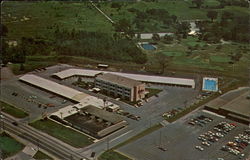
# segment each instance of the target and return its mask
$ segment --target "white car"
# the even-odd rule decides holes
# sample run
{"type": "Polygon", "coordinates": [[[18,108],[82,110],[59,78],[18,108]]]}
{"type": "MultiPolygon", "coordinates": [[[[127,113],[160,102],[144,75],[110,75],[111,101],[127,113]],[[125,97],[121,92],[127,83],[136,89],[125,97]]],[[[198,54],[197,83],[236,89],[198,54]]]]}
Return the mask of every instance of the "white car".
{"type": "Polygon", "coordinates": [[[205,141],[204,142],[203,140],[202,145],[207,146],[209,147],[211,144],[209,142],[205,141]]]}
{"type": "Polygon", "coordinates": [[[203,147],[199,146],[195,146],[195,148],[201,151],[205,150],[204,149],[203,147]]]}

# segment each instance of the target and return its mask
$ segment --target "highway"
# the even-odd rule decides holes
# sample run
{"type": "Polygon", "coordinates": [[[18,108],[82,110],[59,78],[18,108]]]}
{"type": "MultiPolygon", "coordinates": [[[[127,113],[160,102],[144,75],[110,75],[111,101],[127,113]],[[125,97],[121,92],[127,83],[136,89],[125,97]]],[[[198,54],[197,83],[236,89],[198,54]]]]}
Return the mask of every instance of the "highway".
{"type": "Polygon", "coordinates": [[[72,160],[78,160],[85,159],[87,160],[87,158],[83,156],[82,155],[71,148],[66,144],[64,145],[48,135],[48,136],[41,133],[37,130],[31,127],[26,124],[20,123],[18,123],[18,125],[11,124],[16,120],[6,114],[2,114],[4,115],[4,119],[1,120],[5,123],[1,123],[2,128],[5,130],[31,142],[38,146],[38,147],[43,149],[58,157],[59,159],[72,160]]]}

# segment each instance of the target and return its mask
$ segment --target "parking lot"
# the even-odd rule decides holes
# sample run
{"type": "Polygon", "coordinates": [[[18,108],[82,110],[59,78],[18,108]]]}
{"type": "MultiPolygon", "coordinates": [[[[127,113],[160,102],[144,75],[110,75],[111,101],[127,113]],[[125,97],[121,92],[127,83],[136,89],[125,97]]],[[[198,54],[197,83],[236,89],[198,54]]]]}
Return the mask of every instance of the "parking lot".
{"type": "MultiPolygon", "coordinates": [[[[128,126],[121,130],[110,136],[110,146],[114,146],[129,138],[154,125],[163,121],[162,114],[169,110],[176,108],[182,108],[194,102],[200,91],[190,88],[186,88],[170,86],[162,85],[151,85],[148,87],[162,89],[163,91],[156,96],[151,97],[148,102],[144,102],[143,106],[137,108],[120,101],[98,94],[89,91],[79,87],[72,85],[72,82],[66,80],[62,81],[57,80],[49,76],[53,73],[67,68],[67,66],[60,67],[54,66],[42,71],[34,72],[36,75],[55,81],[60,84],[65,85],[83,92],[100,98],[104,98],[113,103],[119,105],[121,110],[115,113],[121,115],[122,115],[123,119],[129,123],[128,126]]],[[[31,113],[30,121],[34,120],[40,117],[43,112],[51,113],[59,109],[68,105],[72,104],[71,102],[61,97],[56,96],[51,93],[38,89],[40,88],[33,87],[19,81],[17,76],[15,79],[8,80],[1,84],[3,89],[3,96],[0,96],[3,100],[19,107],[31,113]],[[43,106],[39,108],[37,103],[31,102],[33,101],[37,101],[41,103],[48,104],[53,104],[53,107],[47,107],[45,110],[43,106]],[[28,103],[27,99],[20,98],[21,93],[25,97],[31,97],[31,101],[28,103]],[[12,95],[13,92],[17,92],[19,94],[17,97],[12,95]]],[[[101,144],[97,147],[91,149],[97,152],[102,149],[106,147],[106,144],[101,144]]],[[[153,143],[157,144],[158,137],[153,143]]],[[[176,132],[171,135],[176,136],[176,132]]],[[[166,141],[163,137],[161,141],[166,141]]],[[[139,155],[145,155],[143,153],[139,155]]],[[[145,157],[141,158],[144,159],[145,157]]]]}
{"type": "Polygon", "coordinates": [[[118,149],[119,151],[132,157],[139,160],[178,160],[182,159],[189,160],[229,160],[246,159],[249,157],[250,149],[250,145],[238,144],[234,143],[236,138],[241,142],[243,137],[247,138],[245,134],[238,136],[248,129],[248,126],[225,119],[224,118],[209,114],[200,110],[197,111],[197,112],[175,122],[140,139],[136,141],[126,145],[118,149]],[[241,152],[236,155],[236,151],[232,151],[228,150],[224,151],[222,149],[223,146],[227,146],[232,148],[234,150],[241,150],[241,152]],[[245,149],[238,149],[240,145],[245,149]],[[216,130],[215,127],[222,130],[220,131],[216,130]],[[232,142],[235,144],[229,143],[227,142],[232,142]],[[193,124],[189,123],[196,122],[193,124]]]}
{"type": "Polygon", "coordinates": [[[7,81],[3,81],[1,84],[1,100],[16,106],[19,108],[21,108],[27,112],[30,113],[29,120],[31,121],[34,119],[36,119],[45,113],[51,113],[59,109],[68,105],[72,104],[74,104],[69,101],[61,97],[55,95],[51,93],[44,91],[21,82],[16,78],[7,81]]]}

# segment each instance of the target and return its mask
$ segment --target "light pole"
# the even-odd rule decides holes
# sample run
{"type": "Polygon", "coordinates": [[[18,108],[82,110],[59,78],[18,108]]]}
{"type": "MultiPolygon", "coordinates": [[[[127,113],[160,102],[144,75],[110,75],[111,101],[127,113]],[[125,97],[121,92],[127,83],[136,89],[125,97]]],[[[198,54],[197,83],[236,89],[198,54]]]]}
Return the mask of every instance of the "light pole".
{"type": "Polygon", "coordinates": [[[2,111],[3,107],[0,107],[0,118],[2,122],[2,128],[3,132],[5,127],[4,126],[4,116],[2,115],[2,111]]]}
{"type": "Polygon", "coordinates": [[[109,149],[109,137],[107,137],[107,152],[109,149]]]}

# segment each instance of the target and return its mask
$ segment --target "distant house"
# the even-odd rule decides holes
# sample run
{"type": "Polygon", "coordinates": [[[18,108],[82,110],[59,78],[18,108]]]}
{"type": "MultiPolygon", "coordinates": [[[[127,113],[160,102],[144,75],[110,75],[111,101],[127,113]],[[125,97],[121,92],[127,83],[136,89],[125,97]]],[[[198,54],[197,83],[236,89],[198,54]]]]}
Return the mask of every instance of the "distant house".
{"type": "Polygon", "coordinates": [[[97,68],[101,68],[106,69],[110,66],[106,64],[99,64],[98,63],[97,68]]]}
{"type": "Polygon", "coordinates": [[[140,38],[138,39],[148,40],[152,39],[153,35],[153,34],[157,34],[161,37],[164,37],[166,35],[173,35],[173,33],[137,33],[136,35],[135,33],[135,37],[140,38]]]}

